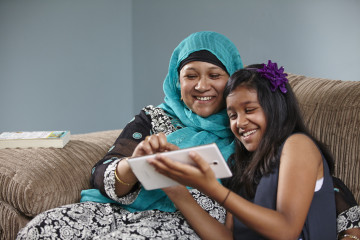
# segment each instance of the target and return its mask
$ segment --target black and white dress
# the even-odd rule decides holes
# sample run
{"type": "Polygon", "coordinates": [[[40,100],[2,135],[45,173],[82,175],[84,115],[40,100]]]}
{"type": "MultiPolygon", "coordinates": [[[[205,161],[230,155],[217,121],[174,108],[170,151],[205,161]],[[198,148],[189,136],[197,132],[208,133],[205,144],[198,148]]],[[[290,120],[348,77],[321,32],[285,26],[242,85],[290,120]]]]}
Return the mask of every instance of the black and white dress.
{"type": "MultiPolygon", "coordinates": [[[[27,224],[18,234],[17,239],[200,239],[187,222],[179,211],[171,212],[166,212],[158,210],[149,210],[131,213],[117,204],[113,203],[106,203],[85,202],[67,205],[46,211],[38,215],[27,224]]],[[[162,132],[168,134],[178,129],[183,128],[181,122],[177,119],[166,114],[162,109],[151,106],[148,106],[141,111],[123,130],[121,134],[104,158],[97,163],[92,170],[91,185],[100,190],[102,194],[120,203],[126,204],[132,202],[138,195],[140,188],[140,184],[136,184],[130,193],[124,197],[120,198],[116,196],[114,189],[115,180],[114,171],[118,162],[124,157],[130,156],[137,144],[143,140],[146,136],[162,132]]],[[[226,213],[225,209],[216,202],[195,189],[191,189],[190,192],[200,206],[221,223],[225,222],[226,213]]]]}

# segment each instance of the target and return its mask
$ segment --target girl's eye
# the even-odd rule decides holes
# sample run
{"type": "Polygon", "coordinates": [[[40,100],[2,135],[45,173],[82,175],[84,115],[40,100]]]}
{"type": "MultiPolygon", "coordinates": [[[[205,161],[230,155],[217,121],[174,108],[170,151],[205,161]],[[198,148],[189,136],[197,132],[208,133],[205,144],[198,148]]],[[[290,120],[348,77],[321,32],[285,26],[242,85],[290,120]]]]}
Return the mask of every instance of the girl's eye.
{"type": "Polygon", "coordinates": [[[246,113],[250,113],[254,111],[255,111],[256,108],[246,108],[245,111],[246,113]]]}
{"type": "Polygon", "coordinates": [[[236,114],[232,113],[228,113],[228,116],[230,120],[232,120],[236,118],[236,114]]]}

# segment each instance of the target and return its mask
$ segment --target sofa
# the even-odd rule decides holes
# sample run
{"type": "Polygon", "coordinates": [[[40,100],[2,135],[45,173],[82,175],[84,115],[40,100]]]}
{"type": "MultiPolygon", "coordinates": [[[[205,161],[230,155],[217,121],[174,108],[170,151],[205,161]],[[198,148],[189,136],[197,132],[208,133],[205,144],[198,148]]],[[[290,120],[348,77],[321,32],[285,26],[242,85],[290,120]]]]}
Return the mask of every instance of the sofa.
{"type": "MultiPolygon", "coordinates": [[[[48,209],[67,204],[79,202],[81,190],[90,188],[89,182],[91,169],[94,164],[104,156],[121,131],[121,129],[72,135],[70,142],[62,149],[50,148],[24,149],[0,149],[0,239],[15,239],[17,232],[30,220],[38,214],[48,209]]],[[[293,74],[289,74],[289,81],[299,101],[300,106],[306,124],[312,134],[328,146],[335,159],[335,176],[343,180],[359,203],[360,197],[360,87],[360,81],[346,81],[315,78],[293,74]]]]}

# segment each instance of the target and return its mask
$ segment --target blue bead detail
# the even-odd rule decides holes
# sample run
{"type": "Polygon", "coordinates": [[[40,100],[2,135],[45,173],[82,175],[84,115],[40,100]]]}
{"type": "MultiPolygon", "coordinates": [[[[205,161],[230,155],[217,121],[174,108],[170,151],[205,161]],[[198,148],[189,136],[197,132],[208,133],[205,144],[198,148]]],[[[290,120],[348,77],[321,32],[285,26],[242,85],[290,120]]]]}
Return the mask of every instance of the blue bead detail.
{"type": "Polygon", "coordinates": [[[114,145],[107,151],[109,152],[113,150],[115,146],[114,145]]]}
{"type": "Polygon", "coordinates": [[[142,134],[138,132],[136,132],[133,134],[133,138],[136,139],[141,139],[142,138],[142,134]]]}
{"type": "Polygon", "coordinates": [[[104,161],[103,164],[106,164],[113,161],[113,159],[111,159],[104,161]]]}

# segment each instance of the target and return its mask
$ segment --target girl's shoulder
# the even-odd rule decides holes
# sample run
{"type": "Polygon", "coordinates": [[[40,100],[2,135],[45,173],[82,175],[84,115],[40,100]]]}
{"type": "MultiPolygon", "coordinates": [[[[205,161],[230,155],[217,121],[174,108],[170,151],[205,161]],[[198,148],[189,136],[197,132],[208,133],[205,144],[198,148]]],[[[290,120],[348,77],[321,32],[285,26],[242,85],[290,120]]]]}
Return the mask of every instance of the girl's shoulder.
{"type": "Polygon", "coordinates": [[[313,146],[317,147],[316,143],[314,141],[311,137],[306,134],[302,133],[294,133],[287,138],[284,143],[285,147],[288,144],[293,145],[293,144],[297,145],[301,144],[300,145],[304,144],[305,145],[313,146]]]}
{"type": "Polygon", "coordinates": [[[322,155],[320,149],[311,137],[305,134],[301,133],[295,133],[290,136],[285,140],[282,151],[283,153],[287,154],[303,156],[310,154],[320,159],[322,158],[321,155],[322,155]]]}

